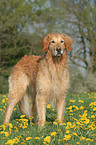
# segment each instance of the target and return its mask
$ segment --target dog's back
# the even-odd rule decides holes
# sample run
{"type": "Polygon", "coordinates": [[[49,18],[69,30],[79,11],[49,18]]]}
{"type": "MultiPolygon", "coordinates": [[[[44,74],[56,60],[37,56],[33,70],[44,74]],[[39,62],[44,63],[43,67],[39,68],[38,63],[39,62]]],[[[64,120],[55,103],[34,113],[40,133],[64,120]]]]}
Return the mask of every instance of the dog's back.
{"type": "Polygon", "coordinates": [[[22,57],[22,59],[17,63],[13,69],[13,70],[12,74],[16,73],[14,74],[18,73],[19,70],[19,74],[21,70],[22,71],[27,75],[30,77],[32,77],[33,74],[35,78],[36,77],[38,70],[38,60],[42,57],[40,56],[29,55],[31,56],[24,55],[26,56],[22,57]]]}

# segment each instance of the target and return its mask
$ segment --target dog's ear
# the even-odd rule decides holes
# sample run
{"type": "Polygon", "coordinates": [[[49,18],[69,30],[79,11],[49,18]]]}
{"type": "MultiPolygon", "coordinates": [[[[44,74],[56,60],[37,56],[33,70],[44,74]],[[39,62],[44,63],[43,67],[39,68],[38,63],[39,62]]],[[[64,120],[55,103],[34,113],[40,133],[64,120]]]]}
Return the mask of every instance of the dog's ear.
{"type": "Polygon", "coordinates": [[[68,36],[64,34],[63,33],[63,38],[65,42],[66,49],[69,51],[71,51],[71,47],[73,40],[74,39],[72,39],[68,36]]]}
{"type": "Polygon", "coordinates": [[[40,41],[41,46],[43,47],[43,51],[46,52],[48,51],[49,43],[50,38],[50,34],[48,34],[44,39],[40,41]]]}

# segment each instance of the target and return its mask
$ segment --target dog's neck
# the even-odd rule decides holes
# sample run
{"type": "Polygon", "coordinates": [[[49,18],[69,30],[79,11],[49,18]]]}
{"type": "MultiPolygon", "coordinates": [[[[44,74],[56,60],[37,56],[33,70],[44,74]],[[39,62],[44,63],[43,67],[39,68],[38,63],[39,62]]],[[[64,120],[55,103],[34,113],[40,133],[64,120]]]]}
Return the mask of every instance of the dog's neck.
{"type": "Polygon", "coordinates": [[[68,63],[67,59],[66,50],[61,57],[52,56],[52,54],[50,52],[49,50],[46,55],[45,60],[47,63],[46,62],[49,71],[52,76],[54,77],[54,71],[56,75],[57,74],[60,79],[60,76],[62,76],[62,72],[63,73],[65,69],[68,69],[68,63]]]}
{"type": "Polygon", "coordinates": [[[65,52],[64,52],[62,56],[52,56],[52,54],[48,51],[46,55],[47,59],[48,57],[50,61],[50,58],[54,64],[58,64],[62,62],[63,61],[65,60],[63,59],[67,60],[66,50],[65,52]]]}
{"type": "Polygon", "coordinates": [[[62,60],[62,56],[52,56],[53,63],[60,63],[62,60]]]}

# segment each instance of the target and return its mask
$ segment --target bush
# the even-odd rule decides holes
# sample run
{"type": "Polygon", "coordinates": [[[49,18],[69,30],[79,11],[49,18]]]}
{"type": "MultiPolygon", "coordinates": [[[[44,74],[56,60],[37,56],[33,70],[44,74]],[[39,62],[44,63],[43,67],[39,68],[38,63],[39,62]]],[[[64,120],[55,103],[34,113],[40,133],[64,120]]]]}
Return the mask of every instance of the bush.
{"type": "Polygon", "coordinates": [[[96,90],[96,73],[93,74],[91,73],[86,72],[86,76],[85,73],[81,72],[80,69],[79,70],[76,66],[75,68],[73,67],[71,68],[70,69],[70,85],[69,92],[72,93],[80,93],[78,94],[85,92],[83,91],[90,92],[95,92],[96,90]]]}
{"type": "Polygon", "coordinates": [[[0,93],[4,94],[7,93],[8,93],[8,78],[3,76],[0,76],[0,93]]]}

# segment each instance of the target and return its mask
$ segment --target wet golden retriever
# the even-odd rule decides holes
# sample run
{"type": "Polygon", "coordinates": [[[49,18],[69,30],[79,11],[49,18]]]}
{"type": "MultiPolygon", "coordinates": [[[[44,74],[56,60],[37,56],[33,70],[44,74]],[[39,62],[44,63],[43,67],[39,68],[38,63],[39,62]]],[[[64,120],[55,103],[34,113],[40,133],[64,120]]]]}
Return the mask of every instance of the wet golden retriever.
{"type": "Polygon", "coordinates": [[[48,34],[40,43],[42,46],[45,53],[45,55],[43,56],[33,56],[35,55],[29,56],[25,55],[15,66],[9,79],[9,95],[8,106],[6,110],[5,116],[4,123],[8,123],[14,107],[18,102],[19,104],[20,110],[27,118],[32,115],[36,121],[36,116],[38,119],[38,124],[42,126],[43,126],[46,120],[45,119],[46,109],[46,105],[48,101],[54,99],[56,100],[57,110],[57,119],[61,122],[63,122],[63,118],[65,102],[65,98],[66,92],[68,88],[69,80],[68,62],[67,60],[66,49],[71,52],[72,39],[66,35],[65,34],[51,33],[53,34],[48,34]]]}

